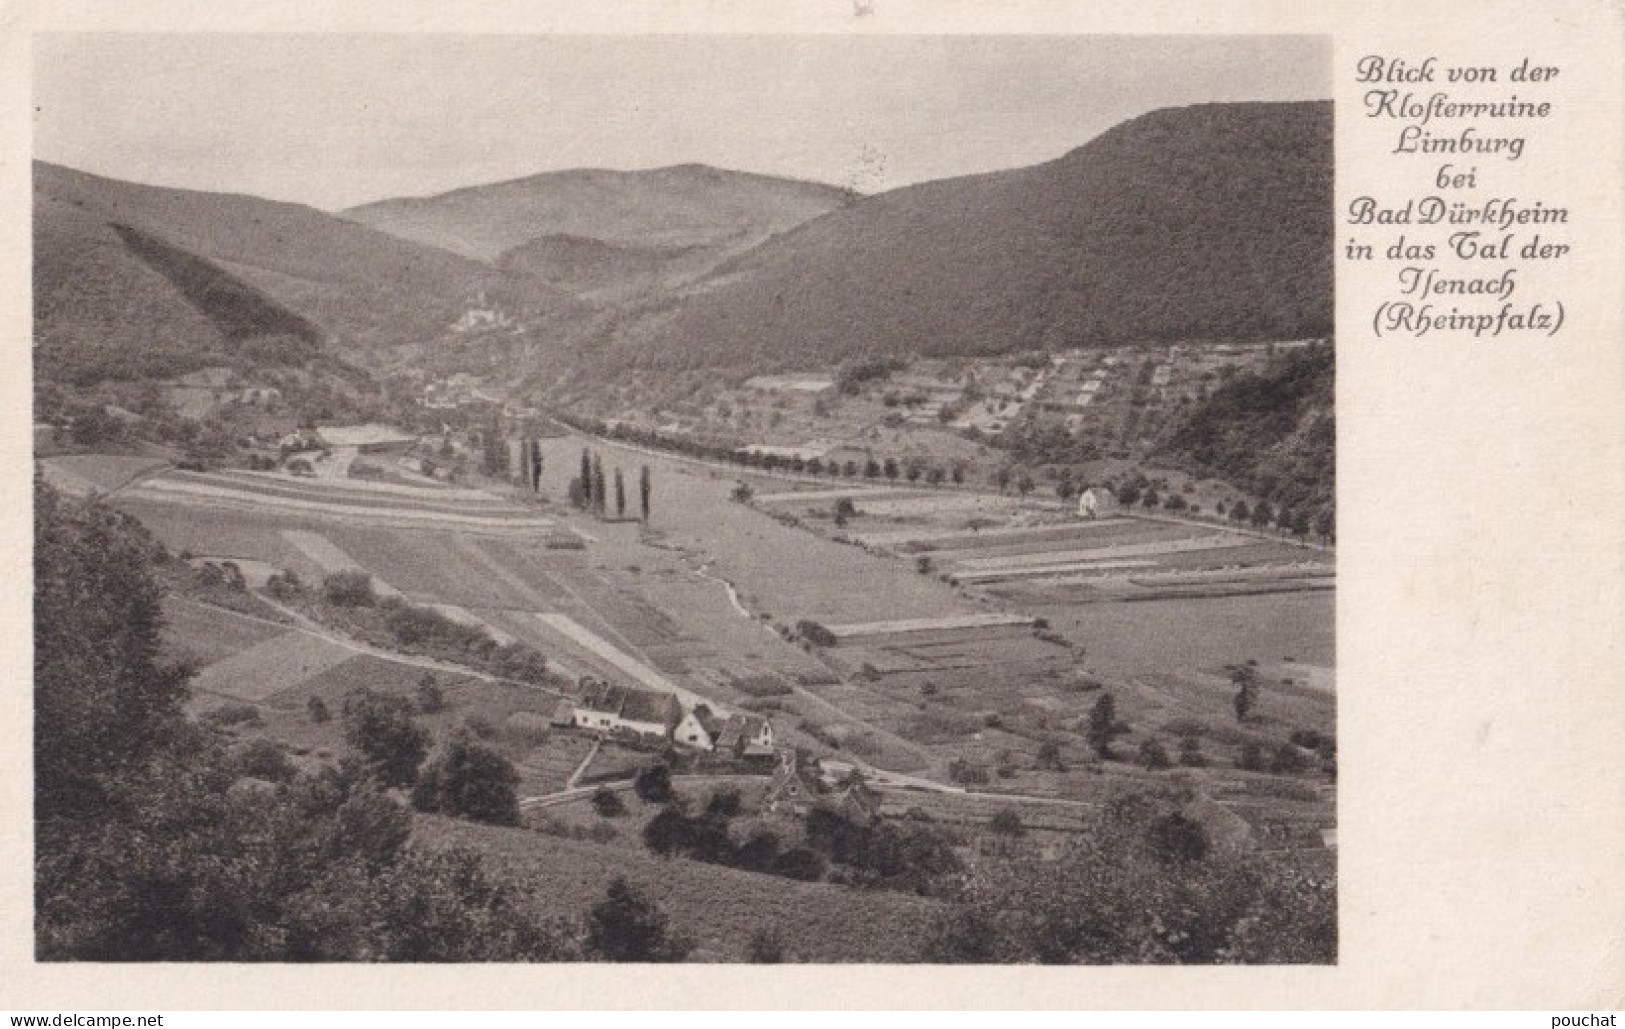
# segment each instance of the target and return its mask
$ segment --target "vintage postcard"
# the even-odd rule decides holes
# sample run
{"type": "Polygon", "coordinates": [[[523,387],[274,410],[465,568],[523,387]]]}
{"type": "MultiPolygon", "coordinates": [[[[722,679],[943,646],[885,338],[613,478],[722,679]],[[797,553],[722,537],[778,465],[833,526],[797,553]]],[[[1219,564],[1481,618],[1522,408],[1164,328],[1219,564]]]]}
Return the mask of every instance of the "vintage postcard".
{"type": "Polygon", "coordinates": [[[6,1007],[708,1006],[1617,1007],[1624,992],[1621,722],[1621,15],[1607,4],[1396,7],[1183,6],[1110,15],[1045,4],[940,9],[846,0],[779,11],[757,3],[454,17],[425,11],[30,12],[8,31],[7,270],[11,366],[16,638],[7,805],[6,1007]]]}

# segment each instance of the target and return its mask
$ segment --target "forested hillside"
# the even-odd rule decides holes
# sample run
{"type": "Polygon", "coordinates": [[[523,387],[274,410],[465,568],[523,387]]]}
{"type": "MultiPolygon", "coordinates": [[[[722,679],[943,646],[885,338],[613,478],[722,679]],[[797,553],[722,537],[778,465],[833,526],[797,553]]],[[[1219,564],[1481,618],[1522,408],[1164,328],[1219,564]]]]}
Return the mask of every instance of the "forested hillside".
{"type": "Polygon", "coordinates": [[[1207,397],[1160,442],[1155,456],[1200,474],[1223,479],[1276,506],[1302,511],[1328,508],[1334,501],[1335,445],[1334,386],[1335,356],[1331,344],[1320,344],[1279,356],[1260,371],[1238,374],[1207,397]]]}
{"type": "Polygon", "coordinates": [[[739,257],[690,289],[625,321],[605,351],[614,366],[788,368],[830,367],[849,357],[984,354],[1133,342],[1295,338],[1329,335],[1331,326],[1332,120],[1330,103],[1216,104],[1156,111],[1118,126],[1056,161],[1026,169],[928,183],[870,197],[842,207],[739,257]]]}
{"type": "Polygon", "coordinates": [[[391,348],[426,344],[443,336],[476,296],[501,306],[538,338],[558,339],[591,313],[590,308],[543,283],[334,218],[312,208],[248,197],[136,185],[37,162],[34,167],[35,340],[41,371],[87,383],[98,379],[172,375],[232,357],[253,361],[251,341],[279,364],[308,358],[318,339],[344,360],[363,362],[391,348]]]}

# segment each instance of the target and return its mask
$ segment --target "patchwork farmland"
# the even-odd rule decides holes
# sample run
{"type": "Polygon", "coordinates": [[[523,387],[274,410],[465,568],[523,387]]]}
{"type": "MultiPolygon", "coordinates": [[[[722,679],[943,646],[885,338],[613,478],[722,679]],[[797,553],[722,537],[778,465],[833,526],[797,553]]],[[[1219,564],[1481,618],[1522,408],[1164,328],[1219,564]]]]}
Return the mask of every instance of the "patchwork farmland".
{"type": "MultiPolygon", "coordinates": [[[[545,654],[556,685],[532,688],[375,646],[319,627],[219,611],[184,599],[170,604],[169,646],[197,663],[194,707],[207,718],[241,718],[311,767],[334,760],[347,746],[336,723],[311,721],[313,703],[335,712],[358,686],[411,698],[428,678],[445,697],[445,708],[424,718],[438,739],[471,724],[515,766],[527,817],[552,831],[584,833],[598,823],[576,781],[626,783],[650,757],[555,725],[560,690],[585,677],[665,692],[718,714],[750,712],[771,720],[778,746],[861,771],[880,792],[891,818],[920,817],[976,831],[1001,811],[1016,811],[1032,832],[1065,838],[1123,789],[1177,782],[1212,833],[1257,845],[1278,838],[1309,839],[1334,823],[1329,797],[1308,781],[1238,768],[1250,753],[1276,753],[1290,734],[1333,734],[1332,559],[1328,552],[1214,523],[1122,516],[1083,520],[1056,502],[946,489],[798,489],[644,452],[607,448],[608,463],[649,465],[658,490],[650,524],[601,518],[560,503],[587,439],[547,438],[541,489],[533,494],[235,472],[187,473],[135,460],[93,469],[116,504],[140,517],[167,546],[200,562],[236,562],[258,591],[280,570],[316,585],[335,572],[365,573],[375,593],[481,630],[496,645],[521,643],[545,654]],[[1090,738],[1090,711],[1106,692],[1115,698],[1118,729],[1106,761],[1090,738]],[[1234,668],[1256,670],[1260,715],[1240,725],[1231,710],[1234,668]],[[1135,755],[1157,747],[1183,758],[1170,772],[1142,766],[1135,755]],[[737,501],[741,481],[755,488],[747,503],[737,501]]],[[[50,470],[65,482],[90,481],[91,467],[50,470]]],[[[619,861],[635,841],[592,842],[619,861]]]]}

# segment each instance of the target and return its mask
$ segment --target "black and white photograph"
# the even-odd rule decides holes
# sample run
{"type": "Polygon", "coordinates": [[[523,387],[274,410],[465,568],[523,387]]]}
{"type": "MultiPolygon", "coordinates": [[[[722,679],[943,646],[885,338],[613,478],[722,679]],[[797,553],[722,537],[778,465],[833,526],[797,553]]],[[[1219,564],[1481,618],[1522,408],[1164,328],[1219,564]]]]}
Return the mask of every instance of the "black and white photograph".
{"type": "Polygon", "coordinates": [[[1333,49],[1329,35],[441,35],[103,32],[37,35],[32,69],[33,953],[36,962],[1336,965],[1339,960],[1333,49]]]}

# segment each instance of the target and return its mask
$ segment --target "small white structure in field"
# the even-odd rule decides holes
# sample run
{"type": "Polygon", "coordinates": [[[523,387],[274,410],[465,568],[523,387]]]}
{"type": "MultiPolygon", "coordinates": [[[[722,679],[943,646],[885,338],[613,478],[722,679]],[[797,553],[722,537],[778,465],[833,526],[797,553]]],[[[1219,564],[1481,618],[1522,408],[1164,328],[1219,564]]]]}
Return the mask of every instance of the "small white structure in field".
{"type": "Polygon", "coordinates": [[[1092,487],[1083,491],[1079,498],[1078,511],[1080,517],[1091,519],[1110,516],[1118,512],[1119,504],[1114,494],[1108,489],[1101,487],[1092,487]]]}

